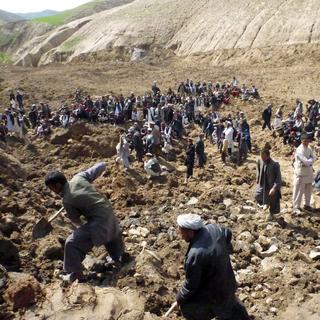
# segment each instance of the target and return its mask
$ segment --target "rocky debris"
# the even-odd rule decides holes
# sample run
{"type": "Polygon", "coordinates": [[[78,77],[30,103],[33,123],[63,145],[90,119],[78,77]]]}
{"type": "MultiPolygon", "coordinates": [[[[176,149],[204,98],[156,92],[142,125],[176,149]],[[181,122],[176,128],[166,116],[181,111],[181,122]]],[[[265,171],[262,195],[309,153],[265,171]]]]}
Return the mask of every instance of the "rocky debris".
{"type": "Polygon", "coordinates": [[[40,285],[37,280],[33,277],[27,274],[10,272],[8,274],[9,278],[9,282],[8,287],[6,291],[5,298],[6,302],[10,305],[13,311],[17,311],[18,309],[25,308],[35,303],[41,296],[43,294],[40,285]]]}
{"type": "Polygon", "coordinates": [[[141,236],[145,238],[150,234],[150,231],[146,228],[142,227],[138,227],[135,229],[129,229],[129,235],[134,236],[141,236]]]}

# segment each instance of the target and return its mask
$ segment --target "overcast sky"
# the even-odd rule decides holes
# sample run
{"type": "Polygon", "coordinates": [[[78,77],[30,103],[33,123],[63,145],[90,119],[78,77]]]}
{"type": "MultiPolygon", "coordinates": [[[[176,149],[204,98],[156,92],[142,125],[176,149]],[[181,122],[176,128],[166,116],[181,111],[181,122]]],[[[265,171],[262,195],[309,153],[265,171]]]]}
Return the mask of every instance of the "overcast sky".
{"type": "Polygon", "coordinates": [[[50,0],[52,1],[46,0],[0,0],[0,9],[11,12],[16,13],[36,12],[41,11],[48,9],[59,11],[64,11],[62,10],[70,9],[82,4],[91,1],[89,0],[50,0]]]}

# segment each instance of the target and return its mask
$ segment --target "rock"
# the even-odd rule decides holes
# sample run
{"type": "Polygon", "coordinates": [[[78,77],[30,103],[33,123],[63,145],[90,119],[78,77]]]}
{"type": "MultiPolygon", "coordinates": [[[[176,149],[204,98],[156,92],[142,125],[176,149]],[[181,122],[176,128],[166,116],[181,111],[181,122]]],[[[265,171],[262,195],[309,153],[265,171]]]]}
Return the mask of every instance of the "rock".
{"type": "Polygon", "coordinates": [[[107,268],[106,269],[106,265],[107,261],[105,259],[101,259],[94,257],[90,255],[86,255],[86,257],[83,262],[83,266],[89,271],[95,272],[98,273],[105,272],[107,268]]]}
{"type": "Polygon", "coordinates": [[[232,204],[233,203],[231,199],[225,199],[224,198],[223,203],[226,207],[227,208],[229,208],[232,204]]]}
{"type": "Polygon", "coordinates": [[[289,285],[294,286],[299,282],[299,279],[297,278],[291,278],[288,282],[289,285]]]}
{"type": "Polygon", "coordinates": [[[273,257],[268,257],[262,260],[261,261],[261,266],[263,270],[263,271],[267,272],[277,270],[282,270],[283,268],[283,264],[277,259],[273,257]]]}
{"type": "Polygon", "coordinates": [[[246,241],[251,242],[255,239],[254,238],[250,232],[249,231],[245,231],[240,234],[239,235],[237,238],[237,240],[242,240],[246,241]]]}
{"type": "Polygon", "coordinates": [[[309,257],[313,260],[319,260],[320,258],[320,246],[317,247],[309,253],[309,257]]]}
{"type": "Polygon", "coordinates": [[[129,214],[129,218],[139,218],[140,217],[140,213],[138,211],[134,211],[129,214]]]}
{"type": "Polygon", "coordinates": [[[135,229],[130,229],[129,231],[129,235],[134,236],[138,236],[147,237],[150,233],[150,231],[146,228],[142,227],[138,227],[135,229]]]}
{"type": "Polygon", "coordinates": [[[13,214],[5,214],[7,215],[3,215],[0,219],[0,230],[3,234],[4,236],[9,237],[11,236],[12,232],[17,231],[18,229],[16,218],[13,214]]]}
{"type": "Polygon", "coordinates": [[[133,50],[131,56],[131,61],[139,61],[143,60],[144,56],[145,57],[147,53],[145,50],[138,48],[133,48],[133,50]]]}
{"type": "Polygon", "coordinates": [[[13,311],[17,311],[19,309],[27,307],[33,304],[37,301],[37,297],[41,295],[42,293],[40,285],[37,280],[33,277],[29,275],[25,274],[9,273],[9,280],[10,282],[6,291],[5,299],[8,304],[12,307],[13,311]]]}
{"type": "Polygon", "coordinates": [[[300,251],[298,251],[297,256],[297,258],[301,259],[303,261],[308,264],[310,264],[314,261],[305,253],[300,251]]]}
{"type": "Polygon", "coordinates": [[[137,285],[144,285],[145,281],[143,277],[140,273],[136,273],[135,272],[134,277],[136,281],[137,285]]]}
{"type": "Polygon", "coordinates": [[[194,205],[196,205],[199,201],[197,198],[193,197],[187,202],[188,207],[189,206],[194,205]]]}
{"type": "Polygon", "coordinates": [[[266,300],[266,304],[270,305],[273,301],[274,300],[270,297],[269,296],[266,300]]]}
{"type": "Polygon", "coordinates": [[[19,232],[15,231],[13,231],[10,237],[10,241],[11,239],[14,243],[19,244],[21,244],[22,240],[21,239],[21,234],[19,232]]]}
{"type": "Polygon", "coordinates": [[[273,307],[272,307],[269,309],[271,313],[276,314],[277,314],[278,310],[277,308],[273,307]]]}
{"type": "Polygon", "coordinates": [[[218,222],[222,224],[227,222],[228,221],[226,217],[225,216],[221,216],[218,218],[218,222]]]}
{"type": "Polygon", "coordinates": [[[255,208],[251,206],[246,206],[248,205],[242,207],[242,208],[244,212],[251,213],[255,213],[256,212],[256,208],[255,208]]]}
{"type": "Polygon", "coordinates": [[[260,253],[261,257],[266,258],[264,257],[269,257],[271,256],[279,250],[277,245],[274,244],[273,243],[267,251],[264,251],[260,253]]]}
{"type": "Polygon", "coordinates": [[[258,242],[255,242],[253,245],[253,247],[255,251],[259,256],[260,254],[263,250],[263,248],[261,246],[258,242]]]}
{"type": "Polygon", "coordinates": [[[238,217],[238,214],[239,216],[242,212],[242,208],[238,207],[233,207],[233,206],[229,208],[230,214],[238,217]]]}

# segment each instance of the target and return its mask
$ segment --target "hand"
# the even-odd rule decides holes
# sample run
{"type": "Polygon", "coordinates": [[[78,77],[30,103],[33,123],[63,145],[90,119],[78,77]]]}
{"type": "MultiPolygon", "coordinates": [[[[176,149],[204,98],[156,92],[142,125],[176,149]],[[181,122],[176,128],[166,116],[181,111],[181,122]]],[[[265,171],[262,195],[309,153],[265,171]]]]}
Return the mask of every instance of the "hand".
{"type": "Polygon", "coordinates": [[[269,196],[273,196],[275,194],[276,190],[277,189],[273,188],[269,191],[269,196]]]}

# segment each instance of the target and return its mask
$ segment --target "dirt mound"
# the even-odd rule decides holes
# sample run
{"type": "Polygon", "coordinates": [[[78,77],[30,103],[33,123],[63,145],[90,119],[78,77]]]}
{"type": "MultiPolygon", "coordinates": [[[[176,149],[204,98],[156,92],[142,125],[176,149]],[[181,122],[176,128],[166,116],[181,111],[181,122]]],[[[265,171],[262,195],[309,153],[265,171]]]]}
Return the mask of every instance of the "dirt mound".
{"type": "Polygon", "coordinates": [[[8,185],[12,181],[17,179],[22,180],[23,180],[27,177],[27,173],[26,170],[23,165],[18,159],[11,155],[5,152],[7,152],[7,151],[5,147],[0,147],[0,183],[4,185],[8,185]]]}
{"type": "Polygon", "coordinates": [[[65,290],[60,286],[56,284],[47,288],[47,292],[51,292],[43,303],[43,308],[36,308],[32,311],[26,312],[26,318],[30,319],[37,319],[44,316],[47,319],[53,319],[62,320],[67,318],[72,320],[80,318],[86,320],[92,319],[94,314],[94,319],[100,320],[109,319],[130,320],[143,319],[144,313],[144,304],[143,299],[133,292],[129,290],[125,292],[112,288],[105,288],[93,287],[89,285],[75,283],[65,290]]]}

